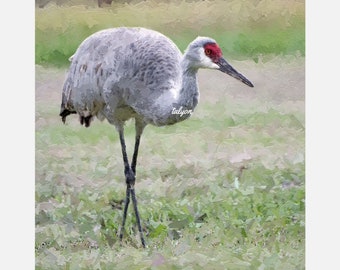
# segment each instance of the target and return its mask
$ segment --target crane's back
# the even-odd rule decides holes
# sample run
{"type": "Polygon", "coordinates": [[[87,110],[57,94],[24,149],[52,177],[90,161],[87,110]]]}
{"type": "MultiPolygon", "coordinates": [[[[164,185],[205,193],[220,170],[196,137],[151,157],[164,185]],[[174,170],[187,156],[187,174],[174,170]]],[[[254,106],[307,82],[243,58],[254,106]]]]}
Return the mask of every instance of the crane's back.
{"type": "Polygon", "coordinates": [[[93,116],[97,116],[101,120],[106,118],[112,124],[124,121],[135,115],[143,115],[152,102],[180,83],[181,76],[180,65],[182,54],[171,40],[158,32],[142,28],[115,28],[100,31],[90,36],[82,42],[74,55],[70,58],[71,64],[64,84],[60,116],[64,122],[67,116],[72,113],[79,113],[81,123],[88,127],[93,116]]]}

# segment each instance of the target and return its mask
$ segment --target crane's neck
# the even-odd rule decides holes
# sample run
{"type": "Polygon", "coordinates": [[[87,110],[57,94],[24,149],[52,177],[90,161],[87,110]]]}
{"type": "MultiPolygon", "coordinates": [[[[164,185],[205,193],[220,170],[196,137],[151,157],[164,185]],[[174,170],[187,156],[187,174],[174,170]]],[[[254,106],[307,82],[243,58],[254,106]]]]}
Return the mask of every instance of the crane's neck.
{"type": "Polygon", "coordinates": [[[199,99],[199,93],[197,81],[197,68],[192,67],[189,60],[184,56],[181,64],[182,72],[182,79],[181,88],[178,95],[177,99],[173,102],[172,117],[174,122],[179,122],[184,120],[190,117],[198,103],[199,99]]]}
{"type": "Polygon", "coordinates": [[[190,117],[198,103],[199,97],[199,93],[197,81],[197,77],[196,77],[198,68],[195,68],[190,60],[184,55],[181,62],[181,72],[177,78],[177,82],[173,83],[173,88],[169,89],[166,93],[159,97],[159,98],[153,105],[153,109],[150,111],[158,111],[155,118],[155,114],[152,114],[150,118],[152,119],[150,122],[158,126],[176,124],[174,123],[180,122],[190,117]]]}
{"type": "Polygon", "coordinates": [[[180,105],[184,106],[188,109],[194,109],[198,103],[199,97],[199,93],[197,81],[197,70],[199,69],[193,68],[187,63],[186,62],[188,61],[183,61],[182,65],[182,69],[183,73],[182,76],[182,87],[180,92],[179,99],[178,101],[180,105]]]}

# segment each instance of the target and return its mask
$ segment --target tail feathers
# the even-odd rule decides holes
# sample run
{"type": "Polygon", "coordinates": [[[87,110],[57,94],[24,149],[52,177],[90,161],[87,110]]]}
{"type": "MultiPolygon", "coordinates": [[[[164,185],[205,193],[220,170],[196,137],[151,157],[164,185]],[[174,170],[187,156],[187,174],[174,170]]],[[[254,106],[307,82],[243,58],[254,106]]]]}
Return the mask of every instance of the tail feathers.
{"type": "Polygon", "coordinates": [[[66,119],[66,117],[71,114],[76,114],[76,111],[71,111],[62,107],[61,111],[59,115],[60,116],[62,117],[62,121],[65,125],[66,119]]]}
{"type": "MultiPolygon", "coordinates": [[[[62,117],[62,121],[65,125],[66,119],[66,117],[71,114],[75,114],[78,112],[74,111],[71,111],[67,109],[62,107],[61,111],[59,115],[60,116],[62,117]]],[[[81,125],[85,125],[85,127],[89,127],[92,120],[93,120],[93,116],[91,115],[87,116],[80,116],[80,121],[81,125]]]]}
{"type": "Polygon", "coordinates": [[[80,121],[81,125],[84,125],[85,123],[85,127],[89,127],[92,120],[93,120],[93,116],[91,115],[85,117],[84,116],[80,116],[80,121]]]}

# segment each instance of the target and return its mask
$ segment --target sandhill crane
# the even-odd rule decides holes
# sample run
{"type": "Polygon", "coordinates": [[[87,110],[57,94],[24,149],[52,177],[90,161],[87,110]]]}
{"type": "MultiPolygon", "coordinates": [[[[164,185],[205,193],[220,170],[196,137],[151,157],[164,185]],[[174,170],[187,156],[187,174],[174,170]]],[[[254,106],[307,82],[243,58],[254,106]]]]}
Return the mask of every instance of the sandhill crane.
{"type": "Polygon", "coordinates": [[[239,80],[252,88],[252,83],[246,78],[235,70],[222,56],[221,50],[214,39],[206,37],[198,37],[188,45],[184,55],[170,39],[158,32],[143,28],[131,28],[120,27],[100,31],[91,35],[82,42],[76,52],[70,59],[71,63],[63,88],[61,108],[60,115],[64,124],[69,114],[78,113],[82,125],[89,127],[94,116],[101,120],[107,119],[110,124],[114,125],[118,132],[123,156],[125,180],[127,185],[122,224],[119,235],[120,240],[122,240],[128,207],[131,197],[142,245],[145,248],[145,242],[142,231],[135,192],[136,169],[138,150],[142,133],[147,124],[158,126],[171,125],[186,119],[191,115],[198,102],[199,93],[196,75],[199,68],[206,68],[219,70],[239,80]],[[128,159],[124,137],[124,123],[131,118],[135,118],[135,145],[131,165],[128,159]]]}

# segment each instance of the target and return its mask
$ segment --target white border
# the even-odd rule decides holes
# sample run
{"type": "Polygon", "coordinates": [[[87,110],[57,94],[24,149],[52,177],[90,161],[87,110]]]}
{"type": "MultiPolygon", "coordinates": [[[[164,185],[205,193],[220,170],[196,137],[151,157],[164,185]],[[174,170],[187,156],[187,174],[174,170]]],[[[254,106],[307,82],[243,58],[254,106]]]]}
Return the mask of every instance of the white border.
{"type": "Polygon", "coordinates": [[[306,269],[340,269],[339,248],[340,232],[339,211],[340,205],[339,201],[340,193],[339,187],[340,149],[340,115],[339,111],[340,103],[340,81],[339,52],[340,48],[339,13],[339,6],[336,1],[306,1],[306,16],[307,20],[306,29],[306,134],[306,196],[307,200],[306,215],[306,269]]]}
{"type": "Polygon", "coordinates": [[[5,1],[1,2],[0,16],[1,34],[0,47],[2,58],[0,62],[1,70],[1,130],[0,134],[1,166],[0,210],[1,216],[0,235],[1,260],[0,269],[34,269],[34,161],[34,121],[35,117],[34,72],[34,1],[5,1]]]}

